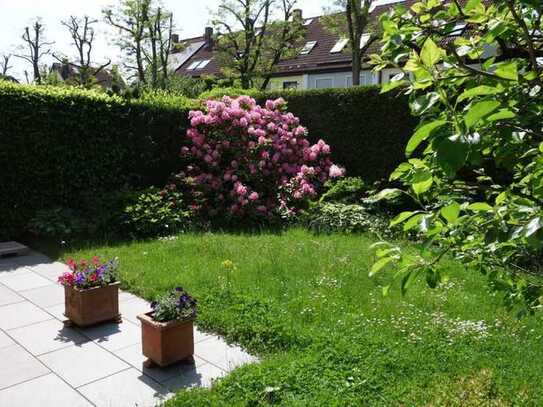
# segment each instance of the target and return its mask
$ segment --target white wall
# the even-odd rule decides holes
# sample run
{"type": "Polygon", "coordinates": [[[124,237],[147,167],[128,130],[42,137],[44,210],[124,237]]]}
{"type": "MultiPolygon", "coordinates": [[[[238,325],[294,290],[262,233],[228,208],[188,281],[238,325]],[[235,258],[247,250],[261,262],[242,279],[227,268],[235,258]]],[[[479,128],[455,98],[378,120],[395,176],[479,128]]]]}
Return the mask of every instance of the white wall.
{"type": "MultiPolygon", "coordinates": [[[[352,74],[350,70],[345,72],[341,72],[317,74],[308,74],[308,89],[314,89],[320,87],[327,87],[344,88],[352,86],[352,74]]],[[[368,85],[378,84],[378,75],[368,70],[362,71],[361,80],[361,84],[368,85]]]]}

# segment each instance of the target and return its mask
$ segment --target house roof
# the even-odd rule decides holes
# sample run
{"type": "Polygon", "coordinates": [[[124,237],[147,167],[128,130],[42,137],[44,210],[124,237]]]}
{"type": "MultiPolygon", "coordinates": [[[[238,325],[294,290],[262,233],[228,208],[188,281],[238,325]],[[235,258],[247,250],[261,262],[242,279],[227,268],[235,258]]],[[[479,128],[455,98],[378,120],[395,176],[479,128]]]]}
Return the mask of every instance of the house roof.
{"type": "MultiPolygon", "coordinates": [[[[323,16],[304,19],[306,28],[305,43],[315,40],[316,44],[309,54],[300,54],[293,58],[282,60],[277,65],[276,76],[281,76],[314,72],[324,72],[343,71],[351,69],[351,56],[345,52],[330,53],[332,49],[340,39],[339,35],[331,33],[323,24],[323,16]]],[[[215,51],[206,47],[203,36],[181,41],[187,46],[193,46],[191,55],[185,59],[176,70],[177,74],[197,77],[220,74],[220,67],[215,57],[215,51]],[[198,61],[211,61],[201,69],[186,69],[198,61]],[[195,48],[193,44],[200,44],[195,48]]],[[[395,1],[391,0],[391,3],[377,6],[371,12],[370,20],[375,23],[381,15],[399,4],[409,7],[419,0],[403,0],[395,1]]],[[[379,42],[375,42],[366,50],[366,56],[379,52],[380,46],[379,42]]],[[[487,4],[493,0],[483,0],[487,4]]],[[[462,4],[468,0],[461,0],[462,4]]]]}

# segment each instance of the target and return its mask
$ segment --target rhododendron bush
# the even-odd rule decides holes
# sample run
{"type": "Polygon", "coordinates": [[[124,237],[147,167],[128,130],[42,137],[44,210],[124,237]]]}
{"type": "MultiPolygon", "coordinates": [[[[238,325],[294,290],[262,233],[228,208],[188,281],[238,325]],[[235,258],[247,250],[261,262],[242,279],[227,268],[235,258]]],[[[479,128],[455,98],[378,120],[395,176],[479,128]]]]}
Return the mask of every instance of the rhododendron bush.
{"type": "Polygon", "coordinates": [[[243,96],[238,98],[225,97],[219,101],[207,100],[205,111],[190,111],[191,127],[186,133],[191,143],[181,151],[185,156],[189,156],[191,164],[181,176],[189,181],[195,201],[194,208],[204,215],[220,215],[272,217],[276,215],[296,212],[307,198],[315,197],[325,182],[331,178],[341,177],[345,171],[330,160],[330,147],[322,140],[312,146],[307,139],[307,129],[301,126],[298,118],[286,111],[286,102],[282,99],[267,101],[264,107],[257,105],[254,99],[243,96]]]}

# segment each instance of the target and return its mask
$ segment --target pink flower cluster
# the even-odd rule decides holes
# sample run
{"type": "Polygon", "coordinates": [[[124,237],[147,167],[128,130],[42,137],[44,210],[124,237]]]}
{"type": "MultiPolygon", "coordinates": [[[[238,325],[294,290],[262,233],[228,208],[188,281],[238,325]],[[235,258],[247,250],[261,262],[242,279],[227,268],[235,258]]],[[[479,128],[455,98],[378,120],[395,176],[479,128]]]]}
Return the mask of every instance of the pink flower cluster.
{"type": "Polygon", "coordinates": [[[295,211],[304,198],[316,196],[319,189],[328,179],[343,176],[344,170],[330,162],[330,146],[321,140],[313,146],[307,139],[307,129],[301,126],[298,118],[287,111],[284,99],[268,100],[264,107],[257,105],[254,99],[247,96],[236,98],[225,97],[219,101],[206,101],[206,111],[190,111],[191,128],[186,133],[191,142],[188,147],[184,147],[182,153],[190,158],[192,163],[182,175],[192,181],[194,196],[199,198],[198,207],[212,215],[226,212],[235,215],[256,215],[273,216],[279,210],[295,211]]]}

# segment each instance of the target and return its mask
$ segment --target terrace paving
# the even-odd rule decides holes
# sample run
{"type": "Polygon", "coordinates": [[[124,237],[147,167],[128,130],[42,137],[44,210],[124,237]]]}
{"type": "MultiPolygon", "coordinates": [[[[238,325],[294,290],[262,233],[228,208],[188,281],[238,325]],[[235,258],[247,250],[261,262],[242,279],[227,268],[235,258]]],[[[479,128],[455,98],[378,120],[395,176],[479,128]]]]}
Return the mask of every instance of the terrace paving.
{"type": "Polygon", "coordinates": [[[56,284],[56,277],[69,269],[64,264],[52,261],[42,254],[32,252],[27,256],[0,259],[0,358],[2,365],[0,372],[0,406],[21,407],[32,405],[38,400],[41,407],[115,406],[120,407],[152,407],[160,404],[179,390],[196,386],[211,386],[214,380],[243,364],[258,360],[236,346],[230,346],[220,337],[202,332],[195,328],[195,356],[193,364],[180,364],[164,368],[144,368],[143,363],[145,359],[141,352],[141,339],[140,324],[135,316],[150,309],[148,302],[129,293],[121,292],[119,300],[120,311],[123,316],[123,324],[109,323],[88,328],[68,327],[63,325],[63,289],[56,284]]]}

